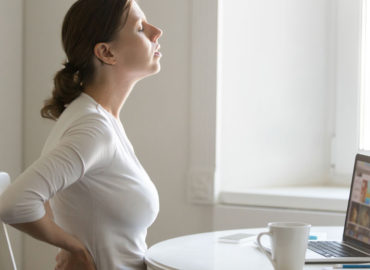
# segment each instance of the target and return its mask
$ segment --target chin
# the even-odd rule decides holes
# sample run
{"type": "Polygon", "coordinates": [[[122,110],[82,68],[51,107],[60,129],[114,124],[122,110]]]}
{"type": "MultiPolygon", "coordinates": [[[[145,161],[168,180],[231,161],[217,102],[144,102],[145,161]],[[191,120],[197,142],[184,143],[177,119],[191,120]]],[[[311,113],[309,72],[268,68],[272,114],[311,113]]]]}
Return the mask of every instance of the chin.
{"type": "Polygon", "coordinates": [[[146,68],[144,72],[144,70],[137,74],[139,76],[137,76],[139,80],[143,79],[147,77],[149,77],[156,74],[160,72],[161,68],[159,62],[157,62],[146,68]]]}
{"type": "Polygon", "coordinates": [[[156,74],[160,72],[161,70],[161,66],[158,64],[156,69],[155,70],[153,74],[156,74]]]}
{"type": "Polygon", "coordinates": [[[153,66],[151,70],[148,75],[149,76],[154,75],[160,72],[161,68],[160,64],[158,63],[154,65],[153,66]]]}

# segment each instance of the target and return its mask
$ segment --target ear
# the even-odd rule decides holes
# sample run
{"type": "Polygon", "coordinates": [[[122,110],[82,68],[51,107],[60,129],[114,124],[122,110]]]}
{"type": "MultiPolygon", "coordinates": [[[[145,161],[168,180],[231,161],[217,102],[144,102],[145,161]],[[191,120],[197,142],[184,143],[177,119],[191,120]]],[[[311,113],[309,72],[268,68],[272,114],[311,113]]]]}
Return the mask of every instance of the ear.
{"type": "Polygon", "coordinates": [[[110,65],[112,65],[116,63],[116,60],[114,56],[111,51],[110,45],[107,43],[97,43],[94,48],[94,53],[97,58],[104,63],[110,65]]]}

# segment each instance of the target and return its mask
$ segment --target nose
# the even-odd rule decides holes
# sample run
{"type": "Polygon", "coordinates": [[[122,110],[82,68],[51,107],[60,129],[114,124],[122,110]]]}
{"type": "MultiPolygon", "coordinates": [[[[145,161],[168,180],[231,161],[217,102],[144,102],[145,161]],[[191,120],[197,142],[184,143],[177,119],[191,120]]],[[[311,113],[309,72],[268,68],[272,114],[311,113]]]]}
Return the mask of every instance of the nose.
{"type": "Polygon", "coordinates": [[[154,26],[153,27],[153,38],[152,36],[153,42],[155,42],[162,36],[163,32],[161,29],[154,26]]]}

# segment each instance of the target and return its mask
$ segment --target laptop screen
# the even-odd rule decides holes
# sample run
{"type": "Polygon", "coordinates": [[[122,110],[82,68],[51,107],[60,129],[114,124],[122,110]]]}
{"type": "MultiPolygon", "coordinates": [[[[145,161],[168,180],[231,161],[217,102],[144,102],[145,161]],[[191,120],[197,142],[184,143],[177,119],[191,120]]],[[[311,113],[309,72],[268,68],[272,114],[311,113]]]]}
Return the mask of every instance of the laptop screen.
{"type": "Polygon", "coordinates": [[[344,232],[344,237],[347,240],[353,240],[360,244],[370,245],[370,161],[368,157],[360,155],[359,154],[356,158],[352,182],[351,192],[346,219],[346,224],[344,232]]]}

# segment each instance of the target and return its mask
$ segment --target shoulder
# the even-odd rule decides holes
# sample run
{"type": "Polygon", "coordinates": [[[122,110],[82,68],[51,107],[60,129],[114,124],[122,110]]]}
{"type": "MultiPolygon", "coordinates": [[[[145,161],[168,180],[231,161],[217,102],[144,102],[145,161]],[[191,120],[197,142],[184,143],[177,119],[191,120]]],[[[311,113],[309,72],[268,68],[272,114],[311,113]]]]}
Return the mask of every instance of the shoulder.
{"type": "Polygon", "coordinates": [[[112,130],[113,127],[111,121],[108,117],[101,113],[92,111],[88,111],[73,120],[70,124],[68,129],[74,128],[85,127],[89,127],[98,129],[100,128],[106,130],[112,130]]]}
{"type": "Polygon", "coordinates": [[[86,139],[95,141],[104,139],[108,142],[113,140],[115,131],[112,121],[99,107],[92,99],[87,97],[87,95],[81,95],[68,105],[59,118],[54,124],[52,129],[49,134],[42,150],[42,155],[48,152],[67,139],[74,142],[86,139]]]}
{"type": "Polygon", "coordinates": [[[99,113],[89,113],[74,120],[68,127],[63,134],[59,143],[60,149],[71,149],[76,153],[83,164],[84,169],[84,173],[95,168],[104,168],[111,161],[115,154],[116,150],[116,139],[115,131],[110,119],[99,113]]]}
{"type": "Polygon", "coordinates": [[[110,119],[105,116],[105,115],[98,112],[89,112],[79,117],[72,122],[70,124],[63,134],[61,138],[73,138],[81,140],[85,140],[98,143],[102,143],[106,145],[112,144],[115,139],[114,132],[114,128],[110,119]]]}

